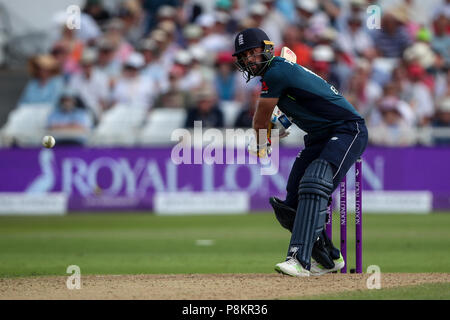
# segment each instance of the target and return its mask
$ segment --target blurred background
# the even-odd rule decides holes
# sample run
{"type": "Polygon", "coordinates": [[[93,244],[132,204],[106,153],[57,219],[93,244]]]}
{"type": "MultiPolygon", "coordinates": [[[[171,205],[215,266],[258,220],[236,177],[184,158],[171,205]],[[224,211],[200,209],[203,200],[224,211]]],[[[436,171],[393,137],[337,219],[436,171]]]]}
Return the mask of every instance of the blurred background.
{"type": "MultiPolygon", "coordinates": [[[[385,1],[353,0],[84,0],[20,0],[12,1],[0,0],[0,210],[3,214],[20,213],[62,214],[68,211],[93,211],[141,210],[167,214],[194,213],[235,213],[269,209],[268,197],[274,195],[282,197],[292,163],[303,144],[304,132],[294,127],[290,136],[281,141],[279,176],[261,176],[256,166],[244,165],[202,164],[177,166],[171,161],[172,133],[177,128],[192,129],[195,120],[201,120],[204,129],[250,128],[261,86],[258,78],[247,83],[235,67],[232,55],[235,33],[250,27],[261,27],[276,45],[276,55],[284,45],[296,52],[300,64],[310,69],[335,86],[365,118],[369,129],[369,146],[363,159],[364,208],[369,212],[415,212],[448,211],[450,207],[450,176],[448,168],[450,157],[450,0],[417,1],[409,0],[385,1]],[[41,149],[42,136],[52,134],[57,140],[56,149],[41,149]]],[[[348,178],[350,203],[354,184],[352,169],[348,178]]]]}

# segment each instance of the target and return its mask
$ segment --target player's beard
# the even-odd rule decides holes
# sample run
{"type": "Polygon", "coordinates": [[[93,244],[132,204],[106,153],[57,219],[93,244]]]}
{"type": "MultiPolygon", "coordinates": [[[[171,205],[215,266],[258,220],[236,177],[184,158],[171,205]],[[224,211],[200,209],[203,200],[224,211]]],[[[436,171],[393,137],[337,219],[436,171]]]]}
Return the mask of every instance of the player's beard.
{"type": "Polygon", "coordinates": [[[250,73],[253,76],[258,76],[263,66],[262,67],[262,63],[249,63],[246,68],[250,73]]]}
{"type": "Polygon", "coordinates": [[[252,78],[258,76],[262,76],[262,75],[268,64],[268,61],[255,62],[251,63],[244,64],[242,61],[238,61],[236,64],[238,68],[241,72],[243,72],[245,79],[246,77],[247,83],[252,78]]]}

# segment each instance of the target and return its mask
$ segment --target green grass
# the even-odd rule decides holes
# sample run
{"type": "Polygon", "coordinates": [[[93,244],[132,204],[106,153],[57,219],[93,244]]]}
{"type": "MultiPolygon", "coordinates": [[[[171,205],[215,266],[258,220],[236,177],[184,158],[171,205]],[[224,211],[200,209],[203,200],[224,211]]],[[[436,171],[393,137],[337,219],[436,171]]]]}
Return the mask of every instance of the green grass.
{"type": "MultiPolygon", "coordinates": [[[[272,273],[274,265],[284,259],[289,239],[289,233],[280,227],[272,214],[256,214],[237,216],[197,216],[163,217],[146,214],[125,214],[70,215],[62,217],[0,217],[0,277],[34,276],[39,275],[66,275],[66,267],[73,264],[80,266],[82,274],[139,274],[162,273],[272,273]],[[214,239],[213,246],[199,246],[195,243],[200,239],[214,239]]],[[[450,272],[450,256],[447,251],[450,246],[450,214],[414,215],[371,215],[364,215],[364,270],[369,265],[379,265],[382,272],[450,272]]],[[[354,267],[353,216],[349,216],[349,240],[348,247],[350,268],[354,267]]],[[[338,244],[338,218],[335,214],[335,240],[338,244]]]]}
{"type": "Polygon", "coordinates": [[[450,300],[450,283],[437,283],[435,284],[428,284],[413,286],[408,286],[396,288],[373,290],[355,291],[329,295],[320,295],[298,298],[305,300],[450,300]]]}

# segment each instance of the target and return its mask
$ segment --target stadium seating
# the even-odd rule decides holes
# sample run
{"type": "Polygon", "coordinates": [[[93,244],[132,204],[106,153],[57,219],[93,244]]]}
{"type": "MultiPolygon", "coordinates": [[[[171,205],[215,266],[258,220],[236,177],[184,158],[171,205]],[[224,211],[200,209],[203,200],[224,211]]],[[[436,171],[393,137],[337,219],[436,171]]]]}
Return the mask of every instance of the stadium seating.
{"type": "Polygon", "coordinates": [[[9,114],[7,122],[0,132],[1,140],[4,142],[1,144],[8,146],[8,145],[17,144],[18,146],[25,147],[37,146],[41,144],[41,140],[46,132],[46,126],[48,117],[53,108],[53,105],[43,104],[25,104],[27,105],[22,105],[15,109],[9,114]]]}
{"type": "Polygon", "coordinates": [[[143,128],[138,135],[138,144],[143,145],[165,145],[172,144],[171,135],[173,131],[179,128],[183,128],[186,117],[186,110],[182,109],[161,109],[153,109],[149,114],[146,122],[143,128]]]}
{"type": "Polygon", "coordinates": [[[136,144],[138,133],[145,119],[147,113],[147,109],[142,107],[136,107],[120,104],[118,104],[105,112],[98,125],[91,136],[88,144],[95,146],[131,146],[136,144]]]}
{"type": "Polygon", "coordinates": [[[220,103],[219,107],[221,110],[224,116],[224,126],[228,128],[233,128],[237,117],[239,113],[242,109],[242,104],[236,101],[224,101],[220,103]]]}

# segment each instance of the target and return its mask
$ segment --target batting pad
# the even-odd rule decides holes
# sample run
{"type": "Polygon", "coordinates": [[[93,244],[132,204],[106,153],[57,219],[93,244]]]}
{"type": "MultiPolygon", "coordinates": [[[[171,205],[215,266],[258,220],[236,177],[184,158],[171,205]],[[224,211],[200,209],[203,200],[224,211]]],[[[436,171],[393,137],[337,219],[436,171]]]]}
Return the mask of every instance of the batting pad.
{"type": "Polygon", "coordinates": [[[291,238],[288,255],[296,257],[305,268],[309,269],[310,265],[312,250],[314,243],[318,238],[324,227],[327,211],[328,201],[333,189],[333,174],[331,166],[327,161],[321,159],[317,159],[310,164],[300,182],[299,189],[299,202],[291,238]]]}

